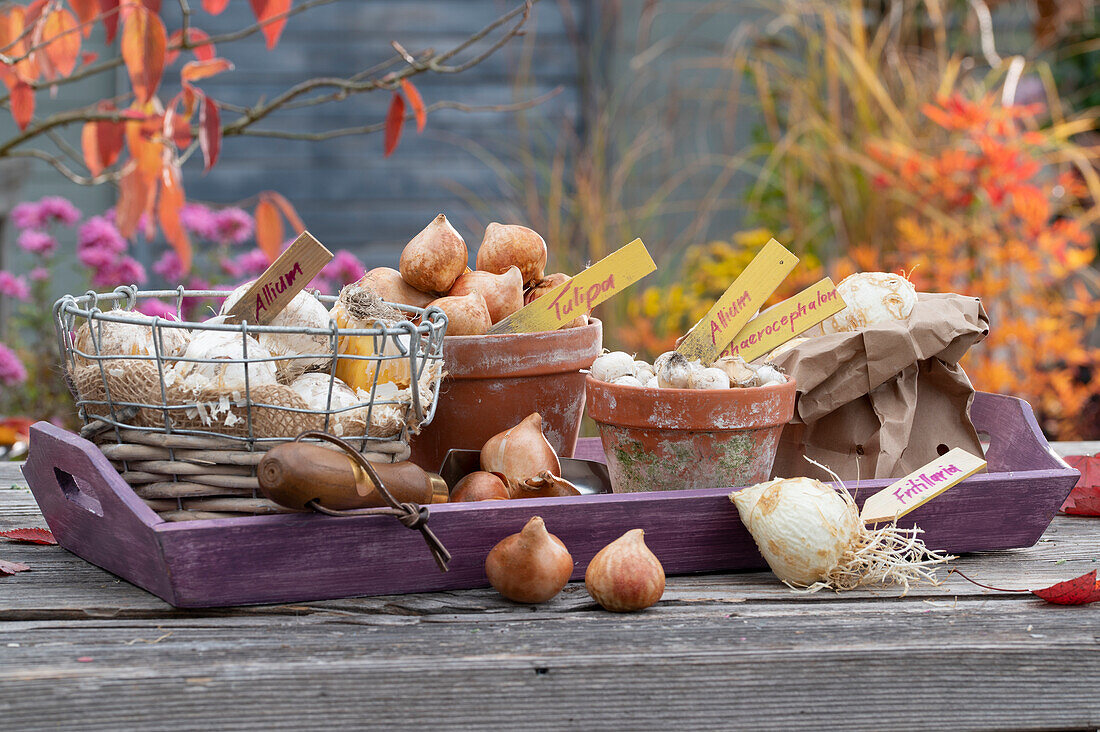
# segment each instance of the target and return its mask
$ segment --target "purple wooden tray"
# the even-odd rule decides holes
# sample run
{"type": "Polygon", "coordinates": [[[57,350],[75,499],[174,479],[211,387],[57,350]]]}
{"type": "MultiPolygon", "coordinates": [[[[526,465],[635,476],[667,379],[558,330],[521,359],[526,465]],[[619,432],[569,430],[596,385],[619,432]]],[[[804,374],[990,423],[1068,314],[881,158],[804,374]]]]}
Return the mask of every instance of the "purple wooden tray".
{"type": "MultiPolygon", "coordinates": [[[[173,523],[164,521],[142,503],[93,444],[45,422],[32,427],[30,455],[23,471],[51,530],[64,548],[182,608],[317,600],[353,596],[487,587],[483,564],[489,549],[500,539],[519,530],[530,516],[540,514],[577,560],[573,578],[580,579],[594,553],[629,529],[640,527],[668,574],[765,568],[764,563],[723,489],[436,505],[431,508],[430,525],[454,556],[448,573],[439,572],[420,535],[387,516],[330,517],[318,514],[271,515],[173,523]]],[[[987,457],[991,473],[976,475],[906,516],[901,524],[922,526],[928,546],[957,553],[1025,547],[1038,541],[1080,475],[1049,449],[1026,401],[979,392],[971,413],[977,429],[991,436],[987,457]]],[[[585,439],[578,446],[576,457],[604,460],[598,439],[585,439]]],[[[858,494],[864,498],[890,482],[877,480],[860,482],[858,494]]]]}

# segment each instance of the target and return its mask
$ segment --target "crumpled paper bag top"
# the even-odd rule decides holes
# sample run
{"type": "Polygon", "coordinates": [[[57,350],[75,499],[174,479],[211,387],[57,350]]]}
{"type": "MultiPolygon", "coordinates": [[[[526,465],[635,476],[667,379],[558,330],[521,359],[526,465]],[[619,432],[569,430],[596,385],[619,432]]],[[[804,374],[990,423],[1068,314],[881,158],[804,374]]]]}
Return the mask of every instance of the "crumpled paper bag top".
{"type": "Polygon", "coordinates": [[[773,473],[782,476],[809,475],[827,480],[829,476],[802,459],[803,453],[829,467],[844,479],[901,477],[936,458],[944,448],[960,447],[981,456],[981,446],[968,414],[974,390],[958,363],[968,349],[988,335],[989,321],[979,299],[955,294],[921,293],[908,320],[879,323],[858,331],[817,336],[800,343],[775,358],[773,363],[796,380],[798,397],[793,423],[786,428],[773,473]]]}

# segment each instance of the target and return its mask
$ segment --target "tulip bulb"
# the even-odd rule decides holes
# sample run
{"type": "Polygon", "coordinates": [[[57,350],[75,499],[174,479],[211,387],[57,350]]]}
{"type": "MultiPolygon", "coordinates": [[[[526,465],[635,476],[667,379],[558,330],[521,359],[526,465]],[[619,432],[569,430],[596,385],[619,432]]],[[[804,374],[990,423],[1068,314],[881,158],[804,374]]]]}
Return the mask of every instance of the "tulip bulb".
{"type": "Polygon", "coordinates": [[[437,307],[445,313],[448,317],[446,336],[461,336],[484,335],[492,325],[492,321],[486,300],[480,292],[473,292],[467,295],[443,297],[433,301],[431,305],[437,307]]]}
{"type": "Polygon", "coordinates": [[[545,241],[538,233],[524,226],[494,223],[489,224],[486,228],[483,240],[478,250],[476,261],[476,269],[503,275],[511,266],[519,267],[525,285],[542,280],[547,257],[547,249],[545,241]]]}
{"type": "Polygon", "coordinates": [[[500,541],[490,550],[485,563],[485,569],[489,582],[501,595],[516,602],[531,603],[545,602],[558,594],[568,581],[573,571],[573,559],[560,539],[548,532],[541,517],[533,516],[519,533],[513,534],[500,541]]]}
{"type": "Polygon", "coordinates": [[[467,266],[468,254],[465,241],[441,212],[437,217],[405,246],[400,257],[399,267],[402,279],[411,286],[425,293],[443,293],[448,291],[467,266]]]}
{"type": "Polygon", "coordinates": [[[483,471],[476,471],[465,476],[456,483],[450,495],[450,502],[472,502],[488,500],[506,500],[511,497],[508,488],[500,477],[489,472],[483,471]]]}
{"type": "Polygon", "coordinates": [[[556,476],[561,474],[560,462],[553,448],[542,433],[542,416],[535,412],[513,427],[490,438],[481,449],[480,462],[482,470],[503,475],[513,496],[521,494],[528,480],[538,476],[545,470],[556,476]]]}
{"type": "Polygon", "coordinates": [[[642,529],[633,529],[600,550],[591,561],[585,574],[585,585],[591,597],[605,609],[615,612],[631,612],[649,607],[659,601],[665,588],[665,574],[661,563],[644,542],[644,533],[642,529]]]}
{"type": "Polygon", "coordinates": [[[524,301],[522,275],[517,267],[513,266],[500,275],[488,272],[478,271],[467,272],[459,276],[450,290],[448,296],[460,296],[479,293],[484,297],[492,323],[498,322],[523,307],[524,301]]]}
{"type": "Polygon", "coordinates": [[[424,308],[435,298],[431,295],[420,291],[408,284],[397,270],[386,267],[379,267],[368,271],[358,280],[357,285],[371,290],[383,300],[390,303],[397,303],[424,308]]]}

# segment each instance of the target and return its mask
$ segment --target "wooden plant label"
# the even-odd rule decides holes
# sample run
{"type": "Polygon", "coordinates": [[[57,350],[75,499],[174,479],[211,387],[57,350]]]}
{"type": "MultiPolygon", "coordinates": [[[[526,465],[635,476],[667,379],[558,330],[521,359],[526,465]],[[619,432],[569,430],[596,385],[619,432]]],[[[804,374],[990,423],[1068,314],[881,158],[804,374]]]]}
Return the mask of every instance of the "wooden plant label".
{"type": "Polygon", "coordinates": [[[769,352],[843,309],[845,304],[837,292],[830,278],[826,277],[798,294],[769,308],[747,323],[733,338],[723,355],[739,355],[747,362],[769,352]]]}
{"type": "Polygon", "coordinates": [[[227,314],[227,320],[231,322],[246,321],[251,324],[266,325],[287,306],[290,302],[332,259],[334,255],[307,231],[303,231],[281,255],[271,264],[227,314]]]}
{"type": "Polygon", "coordinates": [[[867,499],[861,512],[861,520],[865,523],[889,522],[904,515],[939,495],[955,485],[986,467],[986,461],[960,448],[954,448],[942,456],[887,487],[867,499]]]}
{"type": "Polygon", "coordinates": [[[555,330],[605,301],[656,270],[656,265],[640,238],[635,240],[597,262],[558,287],[550,291],[491,327],[487,334],[528,333],[555,330]]]}
{"type": "Polygon", "coordinates": [[[798,258],[772,238],[756,256],[699,323],[684,337],[676,350],[690,360],[699,360],[706,364],[712,363],[742,329],[764,300],[769,297],[798,263],[798,258]]]}

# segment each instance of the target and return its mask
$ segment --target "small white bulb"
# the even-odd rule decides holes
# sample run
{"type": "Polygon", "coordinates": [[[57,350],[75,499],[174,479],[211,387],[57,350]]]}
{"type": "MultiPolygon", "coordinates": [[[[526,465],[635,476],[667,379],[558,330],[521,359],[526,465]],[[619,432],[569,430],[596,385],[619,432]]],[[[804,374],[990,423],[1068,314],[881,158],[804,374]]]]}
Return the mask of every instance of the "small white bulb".
{"type": "Polygon", "coordinates": [[[611,382],[620,377],[627,375],[633,376],[635,368],[633,356],[624,352],[609,352],[598,357],[593,363],[590,369],[591,376],[600,381],[611,382]]]}
{"type": "Polygon", "coordinates": [[[730,378],[724,371],[718,368],[710,367],[692,371],[690,384],[692,389],[730,389],[730,378]]]}

